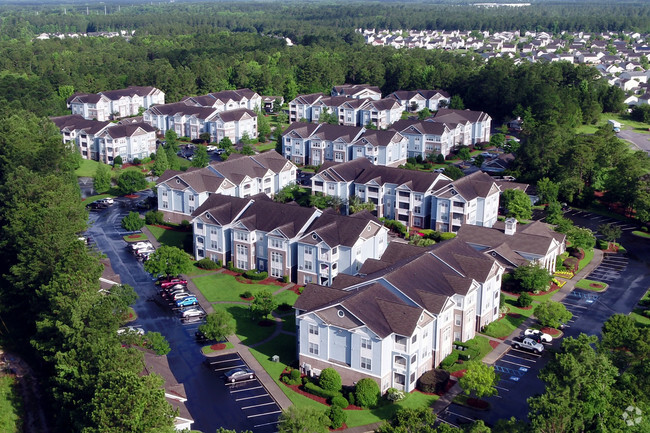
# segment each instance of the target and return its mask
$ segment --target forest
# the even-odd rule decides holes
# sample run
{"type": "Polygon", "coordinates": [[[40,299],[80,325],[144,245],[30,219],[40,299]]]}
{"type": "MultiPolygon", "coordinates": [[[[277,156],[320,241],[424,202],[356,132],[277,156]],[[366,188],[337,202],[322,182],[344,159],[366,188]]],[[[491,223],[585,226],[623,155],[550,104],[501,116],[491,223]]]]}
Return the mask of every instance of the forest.
{"type": "MultiPolygon", "coordinates": [[[[644,221],[650,220],[650,163],[646,154],[634,153],[606,127],[591,135],[575,135],[576,126],[595,123],[603,112],[621,112],[624,92],[608,85],[592,67],[559,63],[516,63],[508,59],[494,59],[486,63],[477,55],[415,49],[409,50],[367,46],[354,28],[503,30],[596,31],[650,30],[650,6],[646,3],[553,3],[518,9],[483,9],[445,4],[241,2],[198,3],[180,2],[170,4],[108,7],[108,15],[86,15],[78,8],[47,5],[7,5],[0,9],[0,167],[0,317],[7,324],[0,343],[25,356],[42,372],[53,430],[65,432],[168,432],[171,412],[162,395],[158,376],[140,376],[142,361],[140,352],[123,349],[115,332],[127,306],[134,300],[133,290],[126,287],[106,297],[98,292],[99,261],[77,238],[88,222],[73,172],[76,160],[62,144],[58,130],[44,117],[68,114],[64,100],[75,92],[95,92],[135,85],[153,85],[165,91],[169,103],[189,95],[246,87],[265,95],[283,95],[287,101],[302,93],[327,92],[338,83],[366,83],[379,86],[384,94],[400,89],[443,89],[460,97],[466,108],[488,112],[497,124],[520,115],[525,120],[514,176],[533,184],[546,177],[558,185],[561,200],[586,206],[594,199],[594,190],[607,190],[606,200],[619,201],[644,221]],[[90,37],[41,40],[34,39],[40,32],[79,32],[136,30],[131,38],[90,37]],[[287,47],[285,36],[296,45],[287,47]]],[[[630,373],[617,378],[623,391],[648,364],[646,346],[633,349],[630,373]]],[[[543,424],[546,401],[533,406],[543,424]]],[[[596,419],[588,419],[582,429],[600,428],[596,419]]],[[[581,350],[589,345],[581,340],[575,345],[581,350]]],[[[537,431],[551,431],[541,424],[537,431]]]]}

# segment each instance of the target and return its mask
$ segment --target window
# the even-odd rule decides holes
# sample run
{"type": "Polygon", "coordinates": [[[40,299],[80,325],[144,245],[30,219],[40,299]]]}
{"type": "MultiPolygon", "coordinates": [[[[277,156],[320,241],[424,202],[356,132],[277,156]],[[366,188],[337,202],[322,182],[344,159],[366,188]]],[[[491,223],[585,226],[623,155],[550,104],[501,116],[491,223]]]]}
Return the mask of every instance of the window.
{"type": "Polygon", "coordinates": [[[364,349],[372,349],[372,341],[369,339],[365,338],[361,338],[361,347],[364,349]]]}
{"type": "Polygon", "coordinates": [[[309,334],[314,335],[319,335],[319,328],[318,326],[313,324],[309,324],[309,334]]]}
{"type": "Polygon", "coordinates": [[[167,190],[163,189],[162,191],[162,195],[163,197],[167,197],[168,193],[167,194],[167,190]]]}
{"type": "Polygon", "coordinates": [[[414,206],[414,213],[419,214],[421,213],[421,206],[414,206]]]}
{"type": "Polygon", "coordinates": [[[213,240],[211,240],[211,244],[210,245],[211,249],[219,250],[218,249],[218,245],[217,241],[213,240]]]}
{"type": "Polygon", "coordinates": [[[318,355],[319,353],[319,345],[316,343],[309,343],[309,345],[308,350],[310,354],[318,355]]]}
{"type": "Polygon", "coordinates": [[[413,383],[415,380],[415,373],[411,373],[410,378],[410,383],[413,383]]]}
{"type": "Polygon", "coordinates": [[[363,369],[370,370],[372,369],[371,364],[371,359],[369,358],[361,357],[361,368],[363,369]]]}
{"type": "Polygon", "coordinates": [[[411,343],[415,343],[417,340],[417,334],[416,334],[414,335],[413,335],[411,339],[411,343]]]}
{"type": "Polygon", "coordinates": [[[189,202],[194,202],[194,195],[189,195],[189,202]]]}
{"type": "Polygon", "coordinates": [[[271,259],[272,263],[282,263],[283,259],[282,255],[281,253],[273,252],[271,254],[271,259]]]}
{"type": "Polygon", "coordinates": [[[412,354],[411,360],[411,364],[415,364],[417,359],[417,355],[415,353],[413,356],[412,354]]]}
{"type": "Polygon", "coordinates": [[[167,209],[169,206],[168,207],[168,203],[167,201],[163,201],[162,203],[162,207],[163,209],[167,209]]]}
{"type": "Polygon", "coordinates": [[[461,324],[461,315],[455,315],[455,324],[456,326],[460,326],[461,324]]]}
{"type": "Polygon", "coordinates": [[[284,247],[284,243],[282,240],[274,238],[269,238],[270,247],[273,248],[279,249],[283,249],[284,247]]]}
{"type": "Polygon", "coordinates": [[[248,234],[244,232],[236,232],[235,235],[236,240],[241,241],[248,241],[248,234]]]}
{"type": "Polygon", "coordinates": [[[194,212],[195,208],[193,205],[190,205],[189,207],[189,211],[190,213],[194,212]]]}
{"type": "Polygon", "coordinates": [[[332,248],[332,255],[338,254],[337,253],[337,247],[333,247],[335,248],[332,248]]]}
{"type": "Polygon", "coordinates": [[[211,227],[210,230],[210,234],[213,235],[217,235],[218,233],[217,228],[215,227],[211,227]]]}
{"type": "Polygon", "coordinates": [[[312,271],[313,269],[313,262],[311,261],[304,261],[304,269],[308,271],[312,271]]]}
{"type": "Polygon", "coordinates": [[[421,201],[422,199],[422,195],[420,194],[415,194],[414,200],[415,199],[417,201],[421,201]]]}
{"type": "Polygon", "coordinates": [[[245,184],[244,187],[245,191],[247,189],[250,189],[250,184],[245,184]]]}

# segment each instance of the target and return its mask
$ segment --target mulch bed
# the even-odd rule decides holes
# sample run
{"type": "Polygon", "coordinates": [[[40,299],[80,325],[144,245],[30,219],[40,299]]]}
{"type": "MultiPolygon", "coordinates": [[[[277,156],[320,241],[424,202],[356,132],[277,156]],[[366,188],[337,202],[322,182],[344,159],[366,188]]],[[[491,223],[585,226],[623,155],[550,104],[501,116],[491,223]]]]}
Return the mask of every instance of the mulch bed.
{"type": "Polygon", "coordinates": [[[490,405],[485,401],[473,398],[468,398],[466,401],[469,406],[474,407],[480,409],[487,409],[490,405]]]}
{"type": "Polygon", "coordinates": [[[218,343],[210,346],[211,349],[216,351],[223,350],[226,348],[226,344],[224,343],[218,343]]]}
{"type": "Polygon", "coordinates": [[[131,234],[133,235],[129,235],[126,237],[131,238],[138,238],[142,236],[141,234],[131,234]]]}
{"type": "Polygon", "coordinates": [[[123,196],[127,198],[134,199],[139,198],[139,196],[134,194],[131,194],[123,196]]]}
{"type": "Polygon", "coordinates": [[[246,297],[240,296],[241,299],[247,301],[252,301],[256,298],[254,296],[248,297],[246,297]]]}
{"type": "Polygon", "coordinates": [[[258,326],[265,327],[270,327],[275,325],[275,321],[267,319],[266,319],[258,322],[258,326]]]}
{"type": "Polygon", "coordinates": [[[315,401],[328,406],[327,401],[325,398],[316,396],[305,391],[301,389],[302,388],[298,385],[288,385],[283,383],[283,384],[297,393],[304,396],[309,398],[315,401]]]}
{"type": "Polygon", "coordinates": [[[178,228],[168,226],[164,225],[157,224],[153,224],[153,226],[167,230],[183,232],[187,231],[186,230],[178,228]]]}
{"type": "Polygon", "coordinates": [[[333,431],[341,431],[347,429],[347,425],[348,424],[344,423],[343,422],[342,427],[341,427],[337,429],[331,429],[331,428],[328,430],[333,431]]]}
{"type": "Polygon", "coordinates": [[[489,345],[494,349],[496,349],[499,345],[501,343],[491,340],[489,340],[489,345]]]}
{"type": "Polygon", "coordinates": [[[561,334],[561,331],[557,329],[553,328],[543,327],[541,330],[541,332],[548,334],[552,336],[557,336],[561,334]]]}
{"type": "Polygon", "coordinates": [[[242,275],[237,275],[235,278],[237,281],[243,284],[255,284],[255,282],[251,280],[241,276],[242,275]]]}
{"type": "Polygon", "coordinates": [[[465,369],[461,370],[460,370],[450,373],[450,375],[454,377],[459,378],[463,377],[467,370],[465,369]]]}
{"type": "Polygon", "coordinates": [[[514,318],[520,318],[522,315],[518,313],[507,313],[508,316],[514,318]]]}
{"type": "Polygon", "coordinates": [[[441,396],[447,393],[457,382],[457,381],[449,379],[446,384],[445,388],[441,391],[430,395],[436,395],[441,396]]]}
{"type": "Polygon", "coordinates": [[[551,286],[549,290],[535,294],[536,293],[529,292],[529,295],[533,296],[543,296],[548,294],[554,291],[559,289],[559,288],[555,283],[551,283],[551,286]]]}
{"type": "Polygon", "coordinates": [[[293,292],[299,295],[301,294],[300,291],[301,286],[297,285],[295,285],[289,289],[288,290],[293,292]]]}
{"type": "Polygon", "coordinates": [[[600,289],[606,287],[602,284],[596,283],[590,283],[589,286],[591,287],[600,289]]]}
{"type": "Polygon", "coordinates": [[[228,275],[235,276],[239,276],[242,274],[232,271],[231,271],[225,268],[224,267],[222,273],[228,275]]]}
{"type": "Polygon", "coordinates": [[[259,284],[270,285],[276,285],[281,287],[285,285],[286,284],[282,281],[279,281],[277,278],[273,277],[269,277],[265,279],[258,282],[259,284]]]}

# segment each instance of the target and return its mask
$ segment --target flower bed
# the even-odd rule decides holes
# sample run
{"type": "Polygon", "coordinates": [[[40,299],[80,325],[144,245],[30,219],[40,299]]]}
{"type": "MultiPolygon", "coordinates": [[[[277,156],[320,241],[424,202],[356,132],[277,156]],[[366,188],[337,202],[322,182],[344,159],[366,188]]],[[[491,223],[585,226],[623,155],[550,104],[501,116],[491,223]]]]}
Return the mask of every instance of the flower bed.
{"type": "Polygon", "coordinates": [[[464,376],[467,370],[465,369],[461,370],[459,370],[451,373],[451,376],[453,376],[457,378],[460,378],[464,376]]]}
{"type": "Polygon", "coordinates": [[[575,274],[571,271],[555,271],[553,275],[555,277],[559,277],[567,279],[572,279],[574,275],[575,274]]]}
{"type": "Polygon", "coordinates": [[[568,281],[560,280],[553,278],[552,281],[558,288],[562,288],[567,282],[568,281]]]}
{"type": "Polygon", "coordinates": [[[157,224],[153,224],[153,226],[166,230],[177,231],[181,232],[185,232],[186,230],[178,228],[165,225],[157,224]]]}
{"type": "Polygon", "coordinates": [[[139,196],[135,194],[131,194],[123,196],[130,199],[135,199],[139,198],[139,196]]]}
{"type": "Polygon", "coordinates": [[[495,349],[499,346],[500,343],[496,341],[492,340],[490,340],[489,343],[492,348],[495,349]]]}

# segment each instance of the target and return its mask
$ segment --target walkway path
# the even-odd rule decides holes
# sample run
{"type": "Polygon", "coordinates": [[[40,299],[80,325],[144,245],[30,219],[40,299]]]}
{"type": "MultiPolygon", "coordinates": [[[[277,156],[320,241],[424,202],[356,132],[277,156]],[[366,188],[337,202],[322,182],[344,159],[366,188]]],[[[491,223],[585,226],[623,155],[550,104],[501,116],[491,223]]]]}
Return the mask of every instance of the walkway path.
{"type": "MultiPolygon", "coordinates": [[[[512,347],[505,341],[510,341],[515,337],[520,335],[525,329],[529,328],[534,324],[536,319],[528,318],[504,340],[498,339],[481,334],[481,335],[490,339],[490,340],[499,342],[499,345],[482,359],[482,362],[489,365],[493,365],[512,347]]],[[[601,250],[594,249],[594,257],[590,262],[550,298],[554,301],[561,302],[574,288],[576,283],[591,273],[602,262],[604,255],[601,250]]],[[[449,391],[434,403],[432,407],[435,413],[439,413],[445,410],[456,396],[463,391],[457,382],[449,391]]]]}

